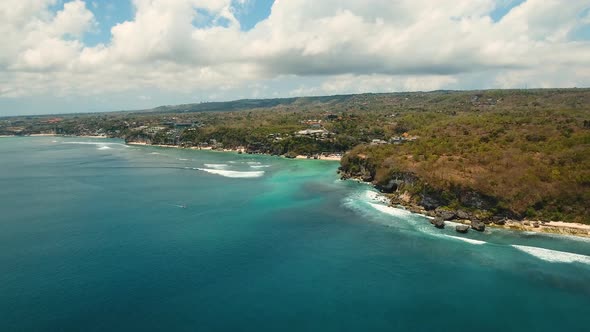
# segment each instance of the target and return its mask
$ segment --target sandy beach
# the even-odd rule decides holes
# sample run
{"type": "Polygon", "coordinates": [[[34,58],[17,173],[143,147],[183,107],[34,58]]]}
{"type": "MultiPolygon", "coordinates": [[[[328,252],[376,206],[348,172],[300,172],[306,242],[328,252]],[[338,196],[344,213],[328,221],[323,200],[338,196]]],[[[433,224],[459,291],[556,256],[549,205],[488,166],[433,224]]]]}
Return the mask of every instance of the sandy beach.
{"type": "Polygon", "coordinates": [[[552,222],[545,223],[544,227],[545,226],[552,227],[564,227],[577,229],[585,231],[590,232],[590,225],[575,223],[568,223],[564,222],[550,221],[552,222]]]}
{"type": "MultiPolygon", "coordinates": [[[[221,152],[246,153],[245,148],[231,149],[214,149],[211,147],[184,147],[172,145],[149,144],[142,142],[128,142],[127,145],[142,146],[148,146],[168,148],[186,149],[197,150],[207,150],[215,152],[221,152]]],[[[316,159],[310,157],[310,158],[304,155],[298,155],[295,159],[316,160],[341,161],[341,156],[336,155],[332,155],[326,156],[321,155],[316,159]]]]}
{"type": "Polygon", "coordinates": [[[297,155],[295,159],[303,159],[320,160],[339,161],[341,160],[341,156],[335,155],[323,156],[325,155],[318,155],[317,158],[310,157],[303,155],[297,155]]]}
{"type": "Polygon", "coordinates": [[[544,222],[540,221],[532,221],[526,220],[522,221],[514,220],[507,220],[504,225],[491,224],[488,226],[495,228],[501,228],[518,231],[533,232],[554,234],[583,237],[590,237],[590,225],[575,223],[571,223],[559,221],[544,222]]]}

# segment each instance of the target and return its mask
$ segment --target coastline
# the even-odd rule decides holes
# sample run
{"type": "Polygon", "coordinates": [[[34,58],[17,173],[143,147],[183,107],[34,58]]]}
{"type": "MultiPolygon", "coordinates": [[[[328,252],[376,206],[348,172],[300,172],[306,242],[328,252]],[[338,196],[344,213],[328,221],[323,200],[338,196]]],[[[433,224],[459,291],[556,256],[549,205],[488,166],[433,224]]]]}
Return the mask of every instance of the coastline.
{"type": "MultiPolygon", "coordinates": [[[[547,222],[535,220],[524,220],[522,221],[508,220],[505,225],[498,227],[500,228],[530,232],[534,232],[564,235],[590,238],[590,225],[577,223],[570,223],[559,221],[553,221],[547,222]],[[534,226],[535,224],[539,227],[534,226]]],[[[491,227],[497,227],[496,225],[491,227]]]]}
{"type": "MultiPolygon", "coordinates": [[[[501,223],[495,222],[486,223],[486,227],[525,232],[533,232],[590,238],[590,225],[578,223],[571,223],[560,221],[524,220],[504,219],[501,223]]],[[[244,148],[236,149],[214,149],[211,147],[183,147],[175,145],[149,144],[142,142],[126,142],[125,144],[132,146],[149,146],[165,148],[185,149],[194,150],[203,150],[217,152],[246,153],[244,148]]],[[[438,217],[434,211],[428,211],[424,207],[398,201],[394,204],[390,202],[390,207],[401,207],[405,210],[432,218],[438,217]]],[[[53,134],[33,134],[22,137],[68,137],[97,138],[104,139],[110,137],[102,136],[57,135],[53,134]]],[[[294,159],[337,161],[341,160],[341,156],[320,156],[316,159],[303,155],[297,155],[294,159]]],[[[471,225],[472,221],[467,219],[454,219],[450,221],[467,225],[471,225]]],[[[370,182],[366,182],[358,178],[349,178],[351,180],[367,184],[373,186],[370,182]]],[[[0,135],[0,138],[20,137],[16,135],[0,135]]],[[[389,197],[382,195],[389,201],[389,197]]],[[[290,159],[284,156],[280,157],[290,159]]]]}
{"type": "MultiPolygon", "coordinates": [[[[486,227],[500,229],[504,229],[523,232],[532,232],[570,236],[575,236],[579,237],[590,238],[590,225],[578,223],[570,223],[561,221],[523,220],[505,219],[505,220],[493,222],[478,222],[486,227]]],[[[409,204],[394,204],[390,203],[391,207],[401,207],[408,211],[434,219],[440,217],[433,211],[429,211],[421,207],[409,204]]],[[[474,221],[467,219],[457,219],[443,220],[471,226],[474,221]]]]}
{"type": "MultiPolygon", "coordinates": [[[[175,145],[150,144],[143,142],[126,142],[125,144],[133,146],[147,146],[167,148],[185,149],[194,150],[205,150],[215,152],[229,152],[243,154],[247,154],[246,150],[245,148],[225,149],[214,149],[211,147],[184,147],[175,145]]],[[[281,157],[288,159],[300,159],[313,160],[336,161],[340,161],[343,156],[333,155],[324,156],[322,155],[318,155],[317,158],[314,158],[303,155],[298,155],[294,158],[288,158],[282,155],[281,157]]]]}
{"type": "Polygon", "coordinates": [[[107,136],[89,135],[71,135],[51,134],[31,134],[29,135],[0,135],[0,138],[21,137],[72,137],[91,138],[95,138],[106,139],[111,138],[107,136]]]}
{"type": "MultiPolygon", "coordinates": [[[[587,238],[590,238],[590,224],[572,223],[561,221],[524,220],[504,219],[504,220],[492,222],[493,221],[477,222],[493,229],[503,229],[522,232],[528,232],[549,234],[587,238]]],[[[426,210],[423,206],[419,206],[401,201],[392,202],[390,197],[380,192],[379,196],[383,197],[389,207],[401,209],[423,216],[429,219],[432,224],[435,219],[443,219],[433,210],[426,210]]],[[[467,219],[454,218],[452,219],[444,219],[443,222],[451,222],[471,226],[474,221],[467,219]]],[[[358,178],[351,178],[347,179],[368,185],[376,189],[372,183],[364,181],[358,178]]]]}

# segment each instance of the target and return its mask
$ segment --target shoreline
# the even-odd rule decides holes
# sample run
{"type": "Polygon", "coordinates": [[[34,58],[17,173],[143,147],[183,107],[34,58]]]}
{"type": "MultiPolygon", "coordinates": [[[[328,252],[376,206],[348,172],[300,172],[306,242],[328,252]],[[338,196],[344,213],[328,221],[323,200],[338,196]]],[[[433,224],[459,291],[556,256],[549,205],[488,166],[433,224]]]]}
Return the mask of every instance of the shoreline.
{"type": "MultiPolygon", "coordinates": [[[[583,237],[590,238],[590,225],[578,223],[570,223],[562,221],[554,221],[532,220],[525,219],[521,220],[509,219],[505,219],[498,222],[490,221],[483,222],[486,227],[504,229],[525,232],[533,232],[583,237]]],[[[416,209],[417,206],[409,204],[398,204],[391,204],[392,207],[401,206],[408,211],[426,216],[430,218],[435,218],[440,217],[433,211],[429,211],[422,207],[421,206],[416,209]]],[[[447,221],[459,223],[470,226],[473,220],[456,218],[447,221]]]]}
{"type": "MultiPolygon", "coordinates": [[[[571,223],[560,221],[524,220],[519,220],[507,219],[499,223],[492,222],[486,223],[486,227],[493,228],[524,232],[531,232],[590,238],[590,225],[578,223],[571,223]]],[[[175,145],[149,144],[142,142],[126,142],[125,145],[136,146],[150,146],[154,147],[209,151],[216,152],[229,152],[247,154],[244,148],[236,149],[224,149],[218,150],[211,147],[183,147],[175,145]]],[[[411,204],[404,204],[401,202],[391,203],[390,198],[380,193],[384,197],[388,200],[390,206],[396,208],[402,208],[410,212],[432,218],[438,217],[433,211],[427,211],[424,207],[411,204]]],[[[318,156],[317,159],[303,155],[298,155],[294,158],[288,158],[284,156],[279,156],[285,159],[296,159],[334,161],[340,161],[342,156],[318,156]]],[[[33,134],[21,137],[69,137],[96,138],[104,139],[110,137],[102,136],[92,136],[41,134],[33,134]]],[[[467,225],[471,225],[472,221],[465,219],[454,219],[449,221],[467,225]]],[[[351,180],[373,186],[370,182],[366,182],[356,178],[349,178],[351,180]]],[[[0,138],[20,137],[16,135],[0,135],[0,138]]]]}
{"type": "MultiPolygon", "coordinates": [[[[225,149],[214,149],[211,147],[184,147],[175,145],[150,144],[142,142],[126,142],[125,144],[132,146],[146,146],[168,148],[184,149],[193,150],[203,150],[215,152],[231,152],[235,153],[248,155],[245,148],[225,149]]],[[[298,155],[294,158],[288,158],[284,156],[279,156],[286,159],[298,159],[313,160],[336,161],[340,161],[342,157],[336,155],[322,156],[320,155],[316,158],[310,157],[303,155],[298,155]]],[[[261,155],[266,155],[270,156],[270,154],[258,154],[261,155]]]]}
{"type": "MultiPolygon", "coordinates": [[[[561,235],[568,236],[574,236],[586,238],[590,238],[590,225],[578,223],[570,223],[562,221],[548,221],[523,219],[523,220],[506,219],[499,222],[483,222],[485,227],[523,232],[530,232],[561,235]]],[[[394,207],[401,207],[406,210],[413,213],[425,216],[429,218],[439,218],[433,211],[428,211],[422,207],[418,210],[417,210],[415,205],[405,204],[395,204],[389,203],[389,206],[394,207]]],[[[458,219],[444,220],[445,221],[459,223],[465,225],[471,226],[472,221],[467,219],[458,219]]],[[[387,196],[382,196],[389,199],[387,196]]]]}
{"type": "MultiPolygon", "coordinates": [[[[135,146],[148,146],[166,148],[186,149],[193,150],[203,150],[217,152],[231,152],[244,154],[248,154],[245,148],[225,149],[214,149],[211,147],[184,147],[176,145],[150,144],[143,142],[125,142],[126,145],[135,146]]],[[[120,138],[103,136],[89,135],[71,135],[49,134],[31,134],[29,135],[0,135],[0,138],[21,137],[72,137],[89,138],[106,139],[110,138],[117,139],[122,139],[120,138]]],[[[340,161],[343,156],[334,154],[326,156],[319,154],[315,157],[311,157],[304,155],[298,155],[293,158],[289,158],[282,155],[281,157],[288,159],[322,160],[327,161],[340,161]]],[[[263,155],[269,155],[271,154],[257,153],[263,155]]]]}
{"type": "MultiPolygon", "coordinates": [[[[484,222],[486,228],[503,229],[521,232],[529,232],[586,238],[590,238],[590,224],[572,223],[561,221],[548,221],[523,219],[523,220],[506,219],[499,222],[484,222]]],[[[440,217],[433,211],[427,211],[424,207],[402,202],[391,203],[391,198],[378,191],[379,196],[385,199],[389,207],[401,209],[425,217],[431,221],[440,217]]],[[[456,218],[442,221],[446,222],[452,222],[461,224],[471,226],[472,220],[456,218]]],[[[368,185],[376,189],[372,183],[363,181],[358,178],[350,178],[350,180],[368,185]]]]}
{"type": "Polygon", "coordinates": [[[22,137],[70,137],[91,138],[97,138],[104,139],[113,138],[111,137],[106,136],[88,135],[71,135],[51,134],[32,134],[28,135],[0,135],[0,138],[22,137]]]}

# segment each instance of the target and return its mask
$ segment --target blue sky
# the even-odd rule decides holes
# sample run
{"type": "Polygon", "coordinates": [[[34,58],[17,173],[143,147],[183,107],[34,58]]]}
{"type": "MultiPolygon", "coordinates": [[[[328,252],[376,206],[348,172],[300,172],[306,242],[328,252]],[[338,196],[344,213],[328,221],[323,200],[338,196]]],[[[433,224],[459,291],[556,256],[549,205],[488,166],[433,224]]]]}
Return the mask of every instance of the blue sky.
{"type": "MultiPolygon", "coordinates": [[[[117,24],[133,19],[135,12],[133,4],[131,0],[84,0],[88,9],[93,12],[97,22],[97,27],[85,35],[83,40],[86,45],[93,46],[101,43],[108,44],[111,38],[111,28],[117,24]]],[[[249,0],[245,5],[239,6],[239,10],[236,10],[236,17],[239,21],[243,30],[249,30],[254,27],[257,23],[267,18],[270,14],[271,8],[275,0],[249,0]]],[[[59,0],[51,7],[51,11],[56,12],[63,9],[64,0],[59,0]]],[[[239,2],[234,1],[237,5],[239,2]]]]}
{"type": "Polygon", "coordinates": [[[0,4],[0,115],[107,111],[151,108],[159,105],[247,98],[265,98],[352,93],[453,89],[590,87],[590,0],[321,0],[72,0],[2,0],[0,4]]]}

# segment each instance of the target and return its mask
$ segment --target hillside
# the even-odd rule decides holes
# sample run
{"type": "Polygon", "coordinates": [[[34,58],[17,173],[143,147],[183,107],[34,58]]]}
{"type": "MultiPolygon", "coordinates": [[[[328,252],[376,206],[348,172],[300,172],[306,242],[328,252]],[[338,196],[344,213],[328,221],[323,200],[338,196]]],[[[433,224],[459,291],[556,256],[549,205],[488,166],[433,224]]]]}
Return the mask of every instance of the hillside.
{"type": "Polygon", "coordinates": [[[370,94],[320,97],[254,100],[164,106],[144,111],[62,116],[14,117],[0,119],[0,135],[25,135],[43,133],[70,135],[98,135],[148,143],[194,147],[229,148],[241,147],[249,152],[291,156],[299,154],[313,156],[324,153],[347,153],[342,160],[342,177],[357,177],[375,184],[391,195],[392,201],[426,208],[459,212],[485,220],[505,217],[590,222],[590,89],[552,89],[541,90],[436,91],[428,92],[370,94]]]}
{"type": "MultiPolygon", "coordinates": [[[[391,197],[395,202],[420,205],[428,210],[439,209],[455,212],[461,210],[481,219],[496,217],[526,218],[548,220],[563,220],[590,223],[590,94],[586,90],[578,92],[570,91],[538,91],[522,93],[502,91],[491,91],[474,94],[469,101],[460,101],[451,109],[408,113],[396,119],[394,127],[420,138],[410,144],[392,145],[361,145],[349,152],[342,160],[342,169],[345,176],[361,177],[378,185],[385,191],[396,192],[391,197]]],[[[449,102],[443,98],[440,103],[449,102]]]]}

